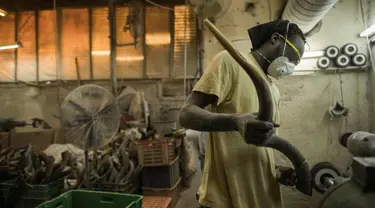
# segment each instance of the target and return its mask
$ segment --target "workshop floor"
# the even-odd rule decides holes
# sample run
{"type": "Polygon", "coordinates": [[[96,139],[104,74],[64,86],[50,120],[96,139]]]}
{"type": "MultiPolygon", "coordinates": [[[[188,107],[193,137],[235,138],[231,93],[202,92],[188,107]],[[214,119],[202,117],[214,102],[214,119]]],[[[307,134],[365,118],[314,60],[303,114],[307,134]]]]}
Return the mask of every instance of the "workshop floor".
{"type": "Polygon", "coordinates": [[[192,183],[191,188],[181,193],[181,196],[176,206],[176,208],[195,208],[197,207],[196,194],[200,185],[201,173],[197,173],[199,174],[195,175],[192,181],[192,183]]]}
{"type": "MultiPolygon", "coordinates": [[[[293,207],[294,208],[310,208],[314,207],[312,204],[312,198],[304,196],[294,189],[290,188],[282,187],[283,193],[284,203],[284,207],[287,208],[293,207]]],[[[201,174],[202,173],[198,173],[193,179],[191,188],[181,193],[181,197],[178,202],[176,206],[176,208],[196,208],[197,206],[196,198],[196,194],[200,184],[201,174]]]]}

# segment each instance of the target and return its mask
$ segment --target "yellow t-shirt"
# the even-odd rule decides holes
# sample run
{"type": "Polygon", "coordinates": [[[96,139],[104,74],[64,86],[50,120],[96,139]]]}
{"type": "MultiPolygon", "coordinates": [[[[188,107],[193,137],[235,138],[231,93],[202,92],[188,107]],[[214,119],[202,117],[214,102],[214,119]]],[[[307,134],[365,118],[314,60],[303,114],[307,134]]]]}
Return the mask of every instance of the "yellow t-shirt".
{"type": "MultiPolygon", "coordinates": [[[[252,145],[246,144],[239,133],[234,132],[210,132],[206,146],[207,149],[203,174],[201,185],[198,192],[200,205],[214,208],[283,208],[280,188],[275,175],[275,168],[273,150],[269,148],[257,147],[252,145]]],[[[252,81],[246,73],[226,51],[222,51],[216,56],[199,81],[193,90],[208,94],[216,95],[218,98],[218,102],[216,106],[209,106],[211,112],[238,114],[258,112],[258,101],[255,87],[252,81]]],[[[278,106],[279,98],[279,93],[277,87],[271,82],[274,106],[278,106]]],[[[259,67],[256,61],[251,54],[244,55],[249,61],[254,63],[259,67]]],[[[275,108],[274,121],[279,122],[278,108],[275,108]]]]}

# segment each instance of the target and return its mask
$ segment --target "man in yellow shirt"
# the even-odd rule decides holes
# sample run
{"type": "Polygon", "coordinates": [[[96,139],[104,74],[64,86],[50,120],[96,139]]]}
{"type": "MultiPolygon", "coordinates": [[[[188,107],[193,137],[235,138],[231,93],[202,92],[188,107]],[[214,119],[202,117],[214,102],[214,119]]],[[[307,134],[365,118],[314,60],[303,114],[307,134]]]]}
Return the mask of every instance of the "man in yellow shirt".
{"type": "MultiPolygon", "coordinates": [[[[279,208],[283,207],[280,189],[278,182],[290,186],[295,185],[295,175],[293,169],[282,167],[275,167],[273,150],[265,147],[257,147],[246,142],[250,140],[243,135],[248,135],[260,142],[274,134],[275,123],[259,121],[255,116],[258,110],[258,100],[254,84],[246,73],[227,52],[223,51],[217,54],[195,87],[181,110],[179,117],[180,123],[183,127],[205,132],[210,132],[207,140],[205,162],[201,184],[198,194],[200,207],[219,208],[279,208]],[[208,106],[210,110],[204,110],[208,106]]],[[[297,25],[283,20],[279,20],[255,26],[248,31],[252,42],[252,51],[248,54],[242,54],[246,59],[259,67],[268,75],[277,79],[292,74],[295,67],[299,62],[304,52],[305,37],[297,25]]],[[[277,87],[270,81],[275,109],[274,122],[279,123],[278,105],[279,101],[279,93],[277,87]]]]}

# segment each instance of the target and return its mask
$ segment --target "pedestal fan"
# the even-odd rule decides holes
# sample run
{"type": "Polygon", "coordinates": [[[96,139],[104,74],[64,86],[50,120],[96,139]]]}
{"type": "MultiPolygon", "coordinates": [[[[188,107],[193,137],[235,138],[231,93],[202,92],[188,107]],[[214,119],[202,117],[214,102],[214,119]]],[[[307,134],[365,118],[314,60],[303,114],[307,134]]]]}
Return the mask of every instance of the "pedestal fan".
{"type": "Polygon", "coordinates": [[[71,92],[70,92],[62,104],[61,109],[62,127],[65,137],[66,143],[70,143],[79,148],[85,150],[86,185],[89,187],[89,173],[90,175],[89,166],[88,151],[93,150],[94,151],[110,142],[118,132],[121,116],[120,110],[116,99],[109,91],[104,88],[97,85],[89,84],[78,87],[71,92]]]}

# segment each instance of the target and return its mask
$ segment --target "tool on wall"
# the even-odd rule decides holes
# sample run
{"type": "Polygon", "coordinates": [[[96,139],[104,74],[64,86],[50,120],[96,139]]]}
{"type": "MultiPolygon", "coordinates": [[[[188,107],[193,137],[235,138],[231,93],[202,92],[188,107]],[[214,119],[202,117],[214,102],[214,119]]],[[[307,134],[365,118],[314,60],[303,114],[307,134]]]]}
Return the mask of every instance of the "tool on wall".
{"type": "Polygon", "coordinates": [[[77,82],[78,86],[81,86],[81,79],[79,66],[78,57],[75,57],[75,64],[76,68],[77,82]]]}
{"type": "Polygon", "coordinates": [[[345,45],[341,48],[343,54],[344,54],[351,57],[355,55],[358,51],[358,49],[357,45],[352,43],[349,43],[345,45]]]}
{"type": "Polygon", "coordinates": [[[94,151],[110,142],[118,132],[121,117],[121,113],[116,99],[109,91],[102,87],[91,84],[87,84],[79,87],[70,92],[62,104],[61,109],[62,126],[65,136],[65,142],[70,143],[79,148],[85,150],[85,159],[86,187],[90,187],[89,180],[90,174],[88,156],[88,150],[94,150],[94,151]]]}
{"type": "Polygon", "coordinates": [[[328,112],[330,114],[331,118],[342,116],[348,116],[349,109],[344,106],[345,105],[338,103],[340,102],[336,102],[336,103],[329,107],[328,112]]]}
{"type": "Polygon", "coordinates": [[[320,57],[318,60],[317,65],[320,69],[326,69],[331,65],[331,61],[328,57],[322,56],[324,57],[320,57]]]}
{"type": "Polygon", "coordinates": [[[143,20],[144,16],[142,1],[132,0],[127,5],[129,9],[129,10],[125,25],[124,24],[123,31],[125,32],[129,32],[132,37],[133,37],[134,41],[133,43],[117,43],[117,46],[134,46],[136,49],[138,46],[139,37],[143,37],[142,36],[144,32],[143,20]]]}
{"type": "Polygon", "coordinates": [[[346,68],[350,66],[357,67],[361,69],[367,64],[367,58],[364,54],[360,53],[358,53],[358,47],[356,44],[352,43],[347,43],[339,49],[337,46],[333,46],[333,45],[327,47],[324,52],[324,56],[318,59],[317,64],[318,68],[323,69],[330,70],[340,68],[338,69],[346,68]],[[331,68],[329,68],[332,66],[337,68],[331,68]]]}
{"type": "MultiPolygon", "coordinates": [[[[268,83],[267,76],[254,65],[248,62],[242,56],[232,45],[220,31],[207,19],[205,19],[204,24],[211,32],[217,39],[224,48],[236,61],[246,72],[253,81],[257,91],[259,106],[258,119],[265,121],[272,121],[273,115],[273,105],[270,86],[268,83]]],[[[297,177],[297,183],[296,188],[301,192],[307,195],[311,195],[312,190],[311,179],[311,175],[308,163],[302,154],[290,143],[286,140],[278,136],[274,135],[267,139],[261,146],[269,147],[277,150],[284,154],[293,164],[297,177]]]]}
{"type": "Polygon", "coordinates": [[[335,46],[328,46],[325,51],[325,56],[331,59],[335,59],[339,54],[339,48],[335,46]]]}
{"type": "Polygon", "coordinates": [[[348,55],[342,54],[340,55],[335,59],[335,63],[337,67],[343,68],[348,66],[350,63],[350,57],[348,55]]]}
{"type": "Polygon", "coordinates": [[[352,60],[352,65],[357,66],[362,66],[366,65],[367,61],[367,57],[363,54],[361,53],[357,53],[359,54],[356,54],[352,57],[351,62],[352,60]]]}

